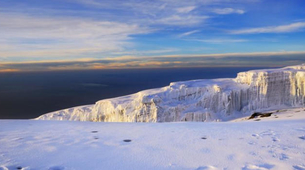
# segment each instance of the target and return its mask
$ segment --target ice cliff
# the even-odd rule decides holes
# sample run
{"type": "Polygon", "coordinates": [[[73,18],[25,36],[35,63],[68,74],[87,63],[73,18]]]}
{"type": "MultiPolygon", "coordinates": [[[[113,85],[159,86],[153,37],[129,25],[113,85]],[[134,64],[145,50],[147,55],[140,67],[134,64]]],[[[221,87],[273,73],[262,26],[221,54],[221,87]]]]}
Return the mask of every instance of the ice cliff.
{"type": "Polygon", "coordinates": [[[143,91],[130,95],[109,99],[101,100],[92,105],[81,106],[54,112],[43,115],[37,118],[43,120],[61,120],[84,121],[124,122],[157,122],[192,121],[220,121],[238,117],[254,112],[252,111],[267,110],[272,108],[295,107],[301,107],[305,106],[305,65],[292,66],[277,69],[255,70],[244,72],[240,72],[235,79],[207,79],[188,81],[170,83],[170,85],[162,88],[152,89],[143,91]]]}

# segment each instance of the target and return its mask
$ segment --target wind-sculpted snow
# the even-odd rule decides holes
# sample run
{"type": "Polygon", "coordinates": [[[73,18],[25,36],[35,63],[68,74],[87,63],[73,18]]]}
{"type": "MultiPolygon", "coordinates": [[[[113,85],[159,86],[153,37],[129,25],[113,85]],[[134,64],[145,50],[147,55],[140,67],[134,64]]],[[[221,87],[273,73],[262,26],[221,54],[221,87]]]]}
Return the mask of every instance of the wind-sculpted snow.
{"type": "Polygon", "coordinates": [[[206,79],[171,83],[167,87],[160,88],[142,91],[131,95],[98,101],[95,105],[82,106],[42,115],[37,119],[50,120],[64,120],[87,121],[122,122],[161,122],[184,121],[223,121],[245,115],[255,111],[272,109],[276,107],[280,108],[291,107],[300,107],[305,106],[305,65],[299,65],[276,69],[256,70],[238,73],[236,79],[206,79]]]}

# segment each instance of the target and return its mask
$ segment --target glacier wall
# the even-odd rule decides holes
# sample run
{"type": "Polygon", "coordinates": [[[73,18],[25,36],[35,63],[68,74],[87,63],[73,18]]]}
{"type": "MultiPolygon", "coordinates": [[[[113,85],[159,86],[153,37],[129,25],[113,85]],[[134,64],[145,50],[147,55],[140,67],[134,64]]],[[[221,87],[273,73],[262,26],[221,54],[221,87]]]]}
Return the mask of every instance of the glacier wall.
{"type": "Polygon", "coordinates": [[[305,65],[299,65],[275,69],[255,70],[244,72],[240,72],[235,79],[208,79],[170,83],[170,85],[162,88],[152,89],[143,91],[130,95],[109,99],[102,100],[93,105],[81,106],[50,113],[41,116],[36,119],[45,120],[62,120],[85,121],[122,122],[166,122],[189,121],[221,121],[242,116],[242,115],[249,114],[254,111],[265,110],[278,107],[301,107],[305,106],[305,65]]]}

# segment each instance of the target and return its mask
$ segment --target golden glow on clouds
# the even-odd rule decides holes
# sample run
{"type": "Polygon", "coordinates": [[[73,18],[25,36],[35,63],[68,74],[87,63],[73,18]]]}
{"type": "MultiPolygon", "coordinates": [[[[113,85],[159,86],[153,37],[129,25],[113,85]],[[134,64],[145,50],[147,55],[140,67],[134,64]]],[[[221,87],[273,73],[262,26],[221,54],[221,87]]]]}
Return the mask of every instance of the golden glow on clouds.
{"type": "Polygon", "coordinates": [[[32,71],[43,71],[66,70],[80,70],[103,69],[117,69],[140,68],[165,68],[188,67],[249,67],[253,66],[258,67],[260,66],[265,67],[273,67],[297,64],[305,62],[305,52],[291,51],[293,52],[270,52],[248,53],[236,53],[192,55],[171,55],[163,56],[143,57],[125,56],[113,58],[96,59],[94,58],[83,58],[71,60],[55,60],[33,61],[7,62],[2,62],[0,66],[0,72],[32,71]]]}
{"type": "MultiPolygon", "coordinates": [[[[280,55],[303,54],[305,55],[305,51],[284,51],[282,52],[261,52],[243,53],[230,53],[212,54],[204,54],[188,55],[186,56],[197,57],[203,58],[206,57],[212,57],[219,58],[233,56],[248,57],[259,56],[263,56],[280,55]]],[[[167,55],[165,56],[160,56],[163,57],[184,57],[187,55],[167,55]]]]}
{"type": "Polygon", "coordinates": [[[11,72],[19,72],[21,70],[15,69],[0,69],[0,73],[11,72]]]}

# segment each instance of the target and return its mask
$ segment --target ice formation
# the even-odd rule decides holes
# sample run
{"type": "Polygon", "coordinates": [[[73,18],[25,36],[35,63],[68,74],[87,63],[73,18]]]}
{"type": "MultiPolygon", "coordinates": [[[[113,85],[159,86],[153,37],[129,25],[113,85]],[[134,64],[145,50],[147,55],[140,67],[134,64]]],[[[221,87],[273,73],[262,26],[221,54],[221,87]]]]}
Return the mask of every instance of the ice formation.
{"type": "Polygon", "coordinates": [[[270,109],[276,107],[301,107],[305,106],[305,65],[299,65],[275,69],[255,70],[238,73],[237,77],[233,79],[207,79],[187,81],[170,83],[170,85],[162,88],[152,89],[143,91],[130,95],[110,99],[100,100],[93,105],[81,106],[54,112],[43,115],[37,118],[41,120],[61,120],[84,121],[124,122],[165,122],[188,121],[222,121],[227,119],[234,118],[250,113],[254,111],[270,109]]]}

